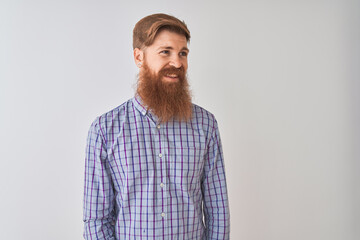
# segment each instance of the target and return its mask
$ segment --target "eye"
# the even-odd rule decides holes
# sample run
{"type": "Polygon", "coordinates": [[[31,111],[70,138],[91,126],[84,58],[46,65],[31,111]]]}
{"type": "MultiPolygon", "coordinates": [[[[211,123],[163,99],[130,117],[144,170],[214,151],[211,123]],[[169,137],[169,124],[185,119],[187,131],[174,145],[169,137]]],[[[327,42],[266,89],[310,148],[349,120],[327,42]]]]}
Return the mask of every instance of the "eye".
{"type": "Polygon", "coordinates": [[[179,55],[183,56],[187,56],[188,54],[188,53],[184,51],[179,53],[181,54],[179,55]]]}
{"type": "Polygon", "coordinates": [[[164,50],[159,53],[165,54],[169,54],[169,51],[168,50],[164,50]]]}

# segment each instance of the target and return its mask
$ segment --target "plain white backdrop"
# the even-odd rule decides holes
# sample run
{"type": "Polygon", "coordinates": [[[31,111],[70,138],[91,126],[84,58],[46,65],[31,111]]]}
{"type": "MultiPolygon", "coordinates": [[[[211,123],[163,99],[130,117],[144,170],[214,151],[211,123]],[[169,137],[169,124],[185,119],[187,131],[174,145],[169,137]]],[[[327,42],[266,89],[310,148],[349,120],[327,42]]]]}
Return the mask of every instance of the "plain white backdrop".
{"type": "Polygon", "coordinates": [[[118,1],[39,1],[0,0],[0,195],[0,239],[15,240],[58,240],[82,238],[82,210],[85,148],[87,132],[95,117],[116,107],[134,95],[137,69],[132,58],[132,30],[136,22],[146,15],[162,12],[171,14],[185,21],[192,35],[189,58],[189,78],[195,102],[215,114],[218,121],[223,144],[231,214],[231,240],[360,240],[359,202],[360,164],[360,96],[360,2],[356,0],[238,1],[162,1],[158,0],[118,1]]]}

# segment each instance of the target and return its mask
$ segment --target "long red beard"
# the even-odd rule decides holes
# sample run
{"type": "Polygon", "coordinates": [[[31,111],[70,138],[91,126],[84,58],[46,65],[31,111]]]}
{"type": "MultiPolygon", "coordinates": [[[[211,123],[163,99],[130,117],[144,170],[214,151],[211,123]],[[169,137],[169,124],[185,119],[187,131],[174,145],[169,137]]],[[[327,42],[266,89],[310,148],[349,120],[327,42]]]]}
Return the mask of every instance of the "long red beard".
{"type": "Polygon", "coordinates": [[[137,93],[142,99],[145,105],[159,118],[160,122],[166,122],[173,118],[182,121],[187,121],[191,118],[192,112],[191,94],[189,89],[189,85],[187,79],[186,74],[183,67],[179,68],[171,67],[164,68],[159,71],[158,74],[153,74],[146,63],[147,62],[143,62],[143,68],[139,75],[137,89],[137,93]],[[168,74],[177,74],[179,79],[175,82],[164,82],[163,77],[168,74]]]}

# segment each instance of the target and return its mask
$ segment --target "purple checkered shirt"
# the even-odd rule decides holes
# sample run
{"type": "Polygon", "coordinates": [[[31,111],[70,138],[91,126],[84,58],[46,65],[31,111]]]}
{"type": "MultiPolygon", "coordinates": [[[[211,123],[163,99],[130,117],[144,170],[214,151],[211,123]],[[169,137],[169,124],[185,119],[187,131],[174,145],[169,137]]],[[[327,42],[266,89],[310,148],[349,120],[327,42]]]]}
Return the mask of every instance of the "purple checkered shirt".
{"type": "Polygon", "coordinates": [[[88,133],[85,162],[84,195],[83,210],[84,230],[83,235],[85,239],[129,240],[134,239],[144,240],[153,239],[195,239],[199,240],[210,239],[229,239],[230,227],[230,217],[223,154],[217,122],[213,114],[198,106],[193,104],[193,114],[191,120],[187,122],[171,121],[160,124],[156,116],[149,110],[145,108],[140,97],[136,96],[112,110],[96,118],[91,125],[88,133]]]}

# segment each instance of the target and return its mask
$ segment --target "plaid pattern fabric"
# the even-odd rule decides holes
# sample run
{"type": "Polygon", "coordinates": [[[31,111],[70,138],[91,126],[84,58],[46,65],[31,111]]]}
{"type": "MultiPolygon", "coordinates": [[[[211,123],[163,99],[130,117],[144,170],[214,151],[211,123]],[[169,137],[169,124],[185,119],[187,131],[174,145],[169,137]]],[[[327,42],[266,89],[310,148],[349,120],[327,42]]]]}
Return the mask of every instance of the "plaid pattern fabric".
{"type": "Polygon", "coordinates": [[[213,114],[198,106],[193,103],[193,116],[189,122],[170,121],[159,125],[157,117],[145,108],[140,97],[136,96],[114,109],[96,118],[91,125],[88,134],[85,161],[85,175],[83,211],[84,229],[83,235],[85,239],[124,239],[157,239],[229,239],[230,225],[230,220],[223,154],[217,122],[213,114]]]}

